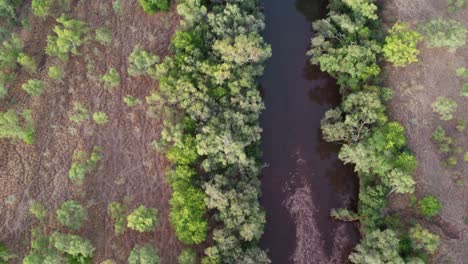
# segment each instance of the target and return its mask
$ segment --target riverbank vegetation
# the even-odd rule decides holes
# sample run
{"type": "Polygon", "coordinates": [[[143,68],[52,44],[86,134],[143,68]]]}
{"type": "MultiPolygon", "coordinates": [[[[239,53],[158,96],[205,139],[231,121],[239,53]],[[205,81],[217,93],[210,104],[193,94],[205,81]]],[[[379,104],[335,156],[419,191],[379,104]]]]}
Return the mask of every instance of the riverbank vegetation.
{"type": "MultiPolygon", "coordinates": [[[[437,247],[439,237],[429,232],[419,225],[400,219],[395,221],[395,217],[386,210],[389,196],[395,194],[412,194],[416,187],[412,176],[417,166],[417,160],[407,145],[404,126],[387,118],[385,104],[392,98],[392,90],[382,86],[383,76],[380,65],[385,58],[396,66],[401,67],[417,61],[417,43],[426,35],[432,34],[431,46],[448,45],[451,49],[460,46],[458,23],[434,21],[435,26],[429,25],[421,29],[421,35],[405,24],[397,21],[386,38],[381,29],[377,14],[378,9],[373,0],[332,0],[329,5],[330,11],[326,18],[313,23],[313,28],[316,33],[311,43],[311,49],[308,53],[311,63],[320,66],[321,70],[327,72],[337,79],[343,99],[341,106],[327,111],[322,121],[322,132],[325,140],[342,144],[339,157],[343,162],[353,164],[360,182],[358,213],[349,212],[345,209],[333,210],[332,216],[339,219],[348,220],[359,219],[364,237],[349,258],[354,263],[423,263],[426,259],[426,254],[432,254],[437,247]],[[441,37],[433,34],[435,29],[449,26],[451,32],[440,30],[440,34],[451,34],[450,43],[440,43],[441,37]],[[430,247],[421,246],[421,239],[430,239],[430,247]]],[[[441,99],[433,108],[446,118],[450,118],[454,105],[441,99]]],[[[421,214],[429,216],[440,210],[433,205],[438,201],[423,199],[420,203],[421,214]]]]}

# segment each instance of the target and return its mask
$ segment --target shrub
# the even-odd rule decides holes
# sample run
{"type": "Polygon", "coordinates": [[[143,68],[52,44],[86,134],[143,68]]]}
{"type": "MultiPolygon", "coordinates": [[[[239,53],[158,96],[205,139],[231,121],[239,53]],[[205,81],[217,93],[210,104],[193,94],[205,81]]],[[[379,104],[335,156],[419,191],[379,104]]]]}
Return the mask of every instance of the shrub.
{"type": "Polygon", "coordinates": [[[436,197],[432,196],[427,196],[423,198],[423,199],[419,201],[419,210],[422,215],[426,217],[432,217],[438,215],[441,208],[441,205],[439,201],[436,197]]]}
{"type": "Polygon", "coordinates": [[[124,205],[120,203],[116,202],[113,202],[109,204],[108,209],[108,213],[114,222],[114,224],[115,234],[118,235],[122,234],[125,230],[126,226],[126,215],[127,207],[124,205]]]}
{"type": "Polygon", "coordinates": [[[139,46],[135,46],[134,50],[133,50],[128,59],[129,63],[128,69],[128,73],[132,76],[136,76],[144,74],[149,74],[151,75],[155,73],[155,66],[159,61],[159,57],[146,51],[141,50],[139,46]]]}
{"type": "Polygon", "coordinates": [[[43,88],[44,88],[42,80],[32,79],[22,85],[22,89],[26,91],[29,95],[34,96],[40,96],[43,92],[43,88]]]}
{"type": "Polygon", "coordinates": [[[29,213],[41,221],[45,220],[48,216],[48,212],[46,208],[41,204],[37,202],[33,202],[31,206],[29,208],[29,213]]]}
{"type": "Polygon", "coordinates": [[[423,35],[429,47],[448,47],[452,51],[466,44],[466,33],[467,29],[465,27],[462,23],[455,20],[449,19],[437,18],[421,25],[419,28],[420,33],[423,35]]]}
{"type": "Polygon", "coordinates": [[[196,260],[196,254],[193,250],[189,249],[186,249],[182,251],[178,258],[178,263],[181,264],[195,264],[196,260]]]}
{"type": "Polygon", "coordinates": [[[97,28],[95,32],[95,40],[101,44],[103,45],[110,44],[112,40],[112,35],[111,31],[105,28],[97,28]]]}
{"type": "Polygon", "coordinates": [[[11,34],[11,35],[10,39],[3,41],[3,42],[0,48],[0,68],[3,69],[12,69],[16,68],[17,64],[16,65],[18,57],[21,52],[23,47],[23,43],[20,37],[19,37],[15,34],[11,34]]]}
{"type": "Polygon", "coordinates": [[[390,35],[387,36],[385,45],[383,46],[383,50],[384,54],[388,61],[392,62],[397,67],[405,66],[413,62],[417,62],[418,60],[417,56],[419,53],[417,46],[418,42],[422,40],[422,36],[418,33],[410,29],[408,24],[400,22],[397,22],[389,31],[390,35]]]}
{"type": "Polygon", "coordinates": [[[36,72],[37,68],[37,66],[35,61],[33,58],[22,52],[18,56],[17,61],[28,73],[32,73],[36,72]]]}
{"type": "Polygon", "coordinates": [[[73,122],[78,124],[84,121],[85,121],[89,120],[90,116],[88,109],[85,106],[80,103],[76,102],[74,102],[73,105],[73,114],[72,114],[69,116],[69,120],[73,122]]]}
{"type": "Polygon", "coordinates": [[[409,234],[413,242],[413,247],[417,249],[422,249],[427,251],[428,253],[433,254],[437,249],[439,245],[439,236],[431,233],[427,230],[423,228],[418,224],[416,226],[411,228],[409,234]]]}
{"type": "Polygon", "coordinates": [[[164,11],[168,11],[169,9],[170,0],[139,0],[139,2],[142,8],[145,12],[149,14],[153,14],[160,10],[164,11]]]}
{"type": "Polygon", "coordinates": [[[95,112],[92,117],[95,123],[99,125],[103,125],[109,122],[109,119],[106,113],[102,112],[95,112]]]}
{"type": "Polygon", "coordinates": [[[70,200],[63,203],[57,211],[57,219],[62,225],[67,227],[73,230],[77,230],[80,229],[83,221],[87,216],[86,209],[81,205],[75,201],[70,200]]]}
{"type": "Polygon", "coordinates": [[[133,107],[139,104],[140,103],[139,99],[135,97],[130,95],[126,95],[123,100],[124,100],[124,102],[127,106],[128,107],[133,107]]]}
{"type": "Polygon", "coordinates": [[[68,60],[68,54],[71,53],[78,56],[78,49],[84,42],[82,35],[87,32],[87,28],[83,22],[77,20],[71,19],[64,15],[57,19],[59,25],[55,26],[53,30],[56,35],[51,35],[47,36],[47,45],[45,50],[48,55],[55,57],[57,57],[62,60],[68,60]]]}
{"type": "Polygon", "coordinates": [[[352,263],[362,264],[371,263],[404,263],[403,259],[400,256],[398,251],[399,249],[399,240],[396,235],[394,231],[390,230],[381,231],[379,230],[375,230],[370,233],[363,239],[360,242],[355,248],[355,252],[351,253],[349,258],[352,263]]]}
{"type": "Polygon", "coordinates": [[[9,110],[6,112],[0,113],[0,138],[9,138],[15,140],[21,140],[28,144],[33,144],[35,140],[35,130],[33,124],[32,115],[30,109],[25,109],[21,114],[13,110],[9,110]]]}
{"type": "Polygon", "coordinates": [[[101,77],[101,81],[104,83],[105,87],[112,88],[113,88],[119,85],[120,83],[120,76],[118,72],[113,68],[110,68],[108,72],[101,77]]]}
{"type": "Polygon", "coordinates": [[[155,229],[159,222],[157,216],[157,209],[153,208],[147,208],[142,205],[134,210],[127,218],[127,226],[132,229],[141,232],[149,232],[155,229]]]}
{"type": "Polygon", "coordinates": [[[0,243],[0,264],[8,264],[10,260],[16,258],[16,255],[12,254],[4,245],[0,243]]]}
{"type": "Polygon", "coordinates": [[[113,0],[112,5],[112,7],[115,13],[119,15],[122,15],[123,13],[123,8],[121,2],[121,0],[113,0]]]}
{"type": "Polygon", "coordinates": [[[453,119],[453,114],[457,109],[458,106],[456,102],[448,98],[441,96],[437,98],[435,102],[431,105],[434,112],[438,113],[440,116],[441,120],[447,121],[453,119]]]}
{"type": "Polygon", "coordinates": [[[128,261],[129,264],[159,264],[160,260],[159,256],[157,252],[153,247],[148,244],[147,245],[137,246],[134,247],[131,252],[128,261]]]}
{"type": "Polygon", "coordinates": [[[460,92],[460,96],[467,97],[468,97],[468,83],[465,83],[463,86],[461,91],[460,92]]]}
{"type": "Polygon", "coordinates": [[[52,4],[53,4],[53,0],[32,0],[31,6],[32,8],[33,14],[39,17],[45,18],[48,14],[52,4]]]}
{"type": "Polygon", "coordinates": [[[69,176],[70,180],[76,184],[81,185],[85,179],[85,175],[93,170],[96,166],[99,161],[103,158],[102,151],[100,147],[95,146],[92,153],[90,155],[85,151],[76,151],[73,155],[73,161],[71,167],[69,171],[69,176]]]}
{"type": "Polygon", "coordinates": [[[465,0],[447,0],[448,8],[448,12],[450,13],[454,13],[460,11],[464,8],[465,4],[465,0]]]}
{"type": "Polygon", "coordinates": [[[467,151],[464,155],[464,161],[467,162],[468,162],[468,153],[467,151]]]}
{"type": "Polygon", "coordinates": [[[466,121],[462,120],[457,120],[456,129],[459,132],[464,132],[466,128],[466,121]]]}
{"type": "Polygon", "coordinates": [[[57,81],[62,79],[63,78],[63,74],[61,69],[57,66],[53,65],[48,68],[48,76],[52,79],[57,81]]]}
{"type": "Polygon", "coordinates": [[[62,234],[54,231],[50,238],[51,242],[56,249],[60,252],[64,253],[71,258],[71,263],[84,264],[89,263],[89,261],[94,255],[95,248],[94,248],[89,240],[84,239],[79,236],[75,235],[70,235],[62,234]]]}

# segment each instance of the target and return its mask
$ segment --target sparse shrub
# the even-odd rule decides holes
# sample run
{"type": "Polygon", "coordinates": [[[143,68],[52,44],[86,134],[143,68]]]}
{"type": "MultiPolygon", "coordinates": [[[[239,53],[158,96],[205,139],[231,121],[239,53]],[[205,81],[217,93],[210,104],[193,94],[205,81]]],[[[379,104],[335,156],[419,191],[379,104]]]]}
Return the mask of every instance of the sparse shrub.
{"type": "Polygon", "coordinates": [[[110,68],[108,72],[101,77],[101,81],[104,83],[105,87],[112,88],[113,88],[119,85],[120,83],[120,76],[118,72],[113,68],[110,68]]]}
{"type": "Polygon", "coordinates": [[[83,220],[87,217],[87,213],[85,208],[74,200],[70,200],[63,203],[57,211],[57,220],[64,226],[69,228],[73,230],[77,230],[81,228],[83,220]]]}
{"type": "Polygon", "coordinates": [[[123,13],[123,9],[122,5],[121,0],[113,0],[112,5],[112,7],[115,13],[119,15],[122,15],[123,13]]]}
{"type": "Polygon", "coordinates": [[[421,214],[422,215],[426,217],[432,217],[438,215],[441,208],[441,205],[439,201],[436,197],[432,196],[427,196],[420,200],[419,203],[419,210],[421,214]]]}
{"type": "Polygon", "coordinates": [[[117,264],[114,260],[110,259],[108,259],[103,261],[99,264],[117,264]]]}
{"type": "Polygon", "coordinates": [[[48,55],[55,57],[57,57],[62,60],[68,60],[68,54],[71,53],[78,56],[78,49],[84,42],[82,35],[87,32],[87,27],[86,29],[85,23],[78,20],[70,19],[67,16],[63,15],[56,20],[60,25],[55,26],[53,30],[56,35],[51,35],[47,36],[47,45],[45,50],[48,55]]]}
{"type": "Polygon", "coordinates": [[[49,13],[49,11],[53,3],[53,0],[32,0],[31,7],[34,14],[35,15],[39,17],[45,18],[49,13]]]}
{"type": "Polygon", "coordinates": [[[159,222],[157,216],[157,210],[154,208],[147,208],[142,205],[135,209],[127,218],[127,226],[132,229],[141,232],[149,232],[153,230],[157,226],[159,222]]]}
{"type": "Polygon", "coordinates": [[[432,105],[431,105],[434,112],[438,113],[440,115],[440,119],[446,121],[451,120],[453,117],[453,113],[457,110],[458,104],[454,101],[448,98],[441,96],[440,95],[432,105]]]}
{"type": "Polygon", "coordinates": [[[457,120],[456,129],[459,132],[464,132],[466,128],[466,121],[464,120],[457,120]]]}
{"type": "Polygon", "coordinates": [[[462,88],[460,92],[460,96],[467,97],[468,97],[468,83],[465,83],[462,88]]]}
{"type": "Polygon", "coordinates": [[[411,30],[408,24],[400,22],[396,22],[393,26],[389,31],[390,35],[386,37],[386,42],[383,48],[384,54],[388,61],[392,62],[396,67],[400,67],[405,66],[413,62],[417,62],[418,60],[417,56],[419,53],[417,46],[418,42],[422,40],[423,38],[418,32],[411,30]]]}
{"type": "Polygon", "coordinates": [[[335,219],[337,220],[344,221],[354,221],[359,220],[359,215],[356,213],[345,208],[341,208],[335,209],[333,208],[330,213],[330,216],[335,219]]]}
{"type": "Polygon", "coordinates": [[[428,253],[433,254],[437,249],[439,245],[439,236],[431,233],[427,230],[423,228],[418,224],[416,226],[411,228],[409,234],[412,240],[414,248],[419,249],[426,250],[428,253]]]}
{"type": "Polygon", "coordinates": [[[95,169],[97,163],[103,158],[102,151],[100,147],[95,146],[92,153],[90,155],[85,151],[76,151],[73,155],[73,162],[69,172],[69,176],[70,180],[76,184],[81,185],[85,178],[86,174],[95,169]]]}
{"type": "Polygon", "coordinates": [[[23,47],[23,43],[20,37],[19,37],[15,34],[11,34],[11,35],[10,39],[3,41],[3,42],[0,48],[0,68],[3,69],[13,69],[17,67],[17,61],[18,57],[21,52],[23,47]]]}
{"type": "Polygon", "coordinates": [[[467,162],[468,162],[468,153],[467,151],[464,155],[464,161],[467,162]]]}
{"type": "Polygon", "coordinates": [[[43,221],[48,217],[48,212],[46,208],[40,203],[37,202],[33,202],[31,206],[29,208],[29,213],[38,219],[38,220],[43,221]]]}
{"type": "Polygon", "coordinates": [[[87,264],[94,255],[95,248],[92,245],[90,241],[79,236],[75,235],[70,235],[54,232],[50,238],[52,245],[60,252],[64,253],[71,258],[70,263],[83,264],[87,264]]]}
{"type": "Polygon", "coordinates": [[[0,243],[0,264],[7,264],[11,262],[9,261],[17,257],[16,256],[16,255],[12,253],[8,250],[6,246],[0,243]]]}
{"type": "Polygon", "coordinates": [[[352,263],[360,264],[381,263],[405,263],[401,257],[398,252],[399,248],[399,240],[397,236],[394,231],[389,229],[382,231],[377,229],[366,235],[355,248],[354,252],[350,254],[349,258],[352,263]]]}
{"type": "Polygon", "coordinates": [[[105,28],[97,28],[95,32],[95,40],[101,44],[104,45],[111,43],[112,39],[112,35],[111,31],[105,28]]]}
{"type": "Polygon", "coordinates": [[[468,78],[468,70],[466,68],[462,67],[458,68],[456,70],[456,76],[462,78],[468,78]]]}
{"type": "Polygon", "coordinates": [[[88,109],[83,105],[81,103],[75,102],[73,104],[73,112],[70,116],[69,114],[69,120],[77,124],[81,123],[84,121],[85,121],[89,120],[90,116],[88,109]]]}
{"type": "Polygon", "coordinates": [[[450,156],[450,158],[449,156],[445,162],[446,165],[449,166],[456,166],[458,162],[456,157],[454,156],[450,156]]]}
{"type": "Polygon", "coordinates": [[[32,79],[22,85],[22,89],[26,91],[29,95],[34,96],[40,96],[43,92],[44,86],[42,80],[32,79]]]}
{"type": "Polygon", "coordinates": [[[95,123],[99,125],[103,125],[109,122],[109,119],[106,113],[104,112],[95,112],[92,117],[95,123]]]}
{"type": "Polygon", "coordinates": [[[170,0],[139,0],[139,2],[142,8],[145,12],[149,14],[153,14],[160,10],[163,11],[167,11],[169,10],[170,0]]]}
{"type": "Polygon", "coordinates": [[[9,110],[6,112],[0,113],[0,138],[9,138],[15,140],[21,140],[28,144],[33,144],[35,140],[35,131],[31,112],[28,108],[19,113],[13,110],[9,110]]]}
{"type": "Polygon", "coordinates": [[[136,46],[130,55],[128,59],[129,63],[128,69],[128,73],[132,76],[136,76],[144,74],[155,75],[155,66],[159,61],[159,57],[155,55],[143,50],[138,46],[136,46]]]}
{"type": "Polygon", "coordinates": [[[128,107],[133,107],[139,104],[140,103],[139,99],[135,97],[130,95],[126,95],[123,100],[124,100],[124,102],[127,106],[128,107]]]}
{"type": "Polygon", "coordinates": [[[139,246],[135,246],[132,250],[129,257],[128,262],[130,264],[159,264],[160,260],[159,256],[157,252],[151,245],[147,244],[145,245],[139,246]]]}
{"type": "Polygon", "coordinates": [[[37,66],[35,61],[33,58],[22,52],[18,56],[17,61],[28,73],[32,73],[36,72],[37,68],[37,66]]]}
{"type": "Polygon", "coordinates": [[[419,28],[420,33],[423,35],[429,47],[446,47],[453,51],[460,47],[465,45],[466,41],[466,33],[467,29],[465,27],[461,22],[451,19],[437,18],[423,24],[419,28]]]}
{"type": "Polygon", "coordinates": [[[196,260],[196,253],[191,249],[184,249],[181,253],[178,258],[178,264],[195,264],[196,260]]]}
{"type": "Polygon", "coordinates": [[[62,79],[63,78],[63,74],[61,69],[57,66],[53,65],[48,68],[48,76],[52,79],[57,81],[62,79]]]}
{"type": "Polygon", "coordinates": [[[454,139],[451,137],[447,136],[446,131],[442,127],[438,126],[432,135],[432,140],[437,143],[439,147],[439,151],[443,153],[451,153],[454,143],[454,139]]]}
{"type": "Polygon", "coordinates": [[[120,203],[116,202],[113,202],[109,204],[108,209],[108,213],[114,222],[114,226],[115,234],[118,235],[122,234],[125,231],[126,227],[126,215],[127,207],[124,205],[120,203]]]}
{"type": "Polygon", "coordinates": [[[465,0],[447,0],[448,8],[448,12],[450,13],[454,13],[460,11],[464,8],[465,4],[465,0]]]}

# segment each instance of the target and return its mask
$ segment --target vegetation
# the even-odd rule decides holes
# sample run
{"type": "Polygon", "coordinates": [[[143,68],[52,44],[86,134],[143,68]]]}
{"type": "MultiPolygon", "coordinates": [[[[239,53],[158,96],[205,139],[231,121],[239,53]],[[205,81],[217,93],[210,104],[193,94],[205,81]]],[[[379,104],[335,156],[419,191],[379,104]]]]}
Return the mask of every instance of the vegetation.
{"type": "Polygon", "coordinates": [[[130,95],[126,95],[123,100],[127,107],[133,107],[139,104],[140,102],[140,100],[139,99],[135,97],[130,95]]]}
{"type": "Polygon", "coordinates": [[[167,11],[169,10],[170,0],[139,0],[139,2],[142,8],[145,12],[149,14],[153,14],[160,10],[163,11],[167,11]]]}
{"type": "Polygon", "coordinates": [[[70,235],[54,232],[50,238],[50,242],[56,250],[64,254],[72,260],[71,263],[85,264],[88,263],[94,254],[95,249],[89,241],[80,237],[76,235],[70,235]]]}
{"type": "Polygon", "coordinates": [[[101,81],[104,83],[105,87],[112,88],[113,88],[119,85],[120,83],[120,76],[118,72],[113,68],[110,68],[108,72],[101,77],[101,81]]]}
{"type": "Polygon", "coordinates": [[[126,217],[127,207],[124,205],[120,203],[116,202],[113,202],[109,204],[108,209],[108,213],[114,222],[114,226],[115,234],[118,235],[122,234],[125,232],[127,223],[126,221],[126,217]]]}
{"type": "Polygon", "coordinates": [[[102,151],[100,147],[95,146],[91,154],[89,154],[85,151],[76,151],[73,155],[73,161],[71,167],[69,171],[69,177],[72,182],[76,184],[81,185],[84,181],[86,174],[90,172],[95,169],[98,162],[103,158],[102,151]]]}
{"type": "Polygon", "coordinates": [[[405,66],[413,62],[417,62],[418,60],[417,56],[419,53],[417,46],[418,42],[424,38],[420,34],[415,31],[411,30],[408,24],[400,22],[393,25],[393,27],[389,31],[390,35],[386,37],[385,44],[383,47],[383,52],[387,60],[393,63],[396,67],[400,67],[405,66]]]}
{"type": "Polygon", "coordinates": [[[146,74],[154,75],[155,71],[155,65],[160,61],[159,57],[141,49],[139,46],[136,46],[130,55],[128,59],[129,63],[128,69],[128,73],[132,76],[136,76],[146,74]]]}
{"type": "Polygon", "coordinates": [[[74,102],[73,105],[73,114],[72,114],[69,116],[69,120],[77,124],[81,123],[85,121],[89,120],[90,116],[89,111],[85,106],[80,103],[76,102],[74,102]]]}
{"type": "Polygon", "coordinates": [[[467,30],[463,24],[455,20],[449,19],[438,18],[423,24],[419,26],[419,31],[424,37],[426,41],[428,47],[446,47],[453,51],[460,47],[464,46],[466,42],[466,34],[467,30]]]}
{"type": "Polygon", "coordinates": [[[32,0],[31,7],[34,14],[35,15],[39,17],[46,18],[44,17],[48,16],[50,9],[53,3],[53,0],[32,0]]]}
{"type": "Polygon", "coordinates": [[[8,264],[10,260],[16,258],[16,255],[12,254],[4,245],[0,243],[0,264],[8,264]]]}
{"type": "Polygon", "coordinates": [[[48,217],[48,212],[46,208],[42,204],[37,202],[33,202],[31,206],[29,208],[29,213],[39,220],[42,221],[46,220],[48,217]]]}
{"type": "Polygon", "coordinates": [[[35,73],[37,69],[37,66],[35,61],[33,58],[22,52],[22,53],[19,54],[17,60],[18,64],[20,64],[23,68],[25,70],[29,73],[35,73]]]}
{"type": "Polygon", "coordinates": [[[142,205],[137,208],[130,214],[128,215],[127,220],[127,226],[132,229],[141,232],[148,232],[153,231],[156,227],[158,225],[159,221],[157,217],[157,209],[153,208],[147,208],[142,205]]]}
{"type": "Polygon", "coordinates": [[[40,80],[34,79],[32,79],[22,85],[22,89],[26,91],[29,95],[34,96],[40,96],[43,92],[43,82],[40,80]]]}
{"type": "Polygon", "coordinates": [[[439,201],[436,197],[432,196],[427,196],[420,200],[418,205],[420,213],[424,216],[427,217],[432,217],[438,215],[441,208],[441,205],[439,201]]]}
{"type": "Polygon", "coordinates": [[[95,112],[92,117],[95,123],[99,125],[103,125],[109,122],[109,119],[106,113],[104,112],[95,112]]]}
{"type": "Polygon", "coordinates": [[[83,220],[87,217],[87,213],[85,208],[81,205],[75,201],[70,200],[63,203],[57,211],[57,219],[60,224],[73,230],[77,230],[81,228],[83,220]]]}
{"type": "Polygon", "coordinates": [[[453,119],[453,114],[457,109],[458,106],[456,102],[448,98],[441,96],[440,95],[432,105],[431,105],[434,112],[438,113],[440,115],[440,119],[446,121],[453,119]]]}
{"type": "Polygon", "coordinates": [[[33,144],[35,140],[35,131],[31,111],[26,109],[21,112],[18,112],[13,110],[9,110],[6,112],[0,112],[0,138],[8,138],[14,140],[21,140],[28,144],[33,144]]]}
{"type": "Polygon", "coordinates": [[[462,10],[465,6],[465,0],[447,0],[448,8],[448,12],[450,13],[454,13],[462,10]]]}
{"type": "Polygon", "coordinates": [[[53,65],[48,68],[48,76],[52,79],[58,81],[58,80],[62,80],[63,76],[62,70],[57,66],[53,65]]]}
{"type": "Polygon", "coordinates": [[[129,264],[159,264],[160,260],[159,256],[157,252],[151,245],[147,244],[148,245],[136,246],[134,247],[130,254],[128,261],[129,264]]]}
{"type": "Polygon", "coordinates": [[[95,32],[95,40],[101,44],[104,45],[110,44],[112,40],[112,32],[105,28],[97,28],[95,32]]]}
{"type": "Polygon", "coordinates": [[[196,252],[190,249],[186,249],[182,251],[178,258],[178,263],[181,264],[195,264],[196,262],[196,252]]]}
{"type": "Polygon", "coordinates": [[[370,233],[356,246],[355,251],[349,256],[350,262],[358,264],[385,263],[405,263],[399,254],[399,240],[396,234],[391,230],[387,230],[383,231],[375,230],[370,233]]]}
{"type": "Polygon", "coordinates": [[[48,35],[47,40],[46,53],[51,56],[56,57],[64,61],[68,59],[68,54],[71,53],[78,56],[78,49],[84,42],[82,35],[88,31],[84,23],[78,20],[71,19],[64,15],[57,19],[59,25],[55,26],[53,30],[56,35],[48,35]]]}
{"type": "Polygon", "coordinates": [[[416,226],[411,228],[409,234],[413,242],[413,247],[419,249],[427,251],[429,253],[433,254],[437,249],[439,245],[439,236],[431,233],[427,230],[423,228],[418,224],[416,226]]]}

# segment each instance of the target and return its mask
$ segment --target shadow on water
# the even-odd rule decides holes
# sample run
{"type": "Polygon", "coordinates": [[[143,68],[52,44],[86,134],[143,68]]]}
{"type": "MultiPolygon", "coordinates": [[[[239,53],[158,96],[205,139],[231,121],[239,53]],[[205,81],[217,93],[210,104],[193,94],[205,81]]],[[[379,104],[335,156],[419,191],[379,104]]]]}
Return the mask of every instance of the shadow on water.
{"type": "Polygon", "coordinates": [[[357,177],[349,167],[343,165],[337,158],[339,146],[325,142],[321,138],[320,121],[326,110],[337,106],[341,100],[335,81],[316,67],[309,64],[305,55],[312,37],[311,21],[325,17],[327,1],[321,0],[264,0],[263,4],[266,20],[265,39],[272,45],[273,57],[268,61],[264,76],[260,80],[266,108],[261,117],[262,132],[263,162],[268,165],[262,172],[262,204],[267,213],[267,222],[261,246],[269,249],[269,254],[274,264],[302,263],[346,263],[345,257],[358,239],[358,233],[355,224],[335,221],[328,216],[332,208],[345,207],[352,208],[356,206],[357,188],[357,177]]]}

